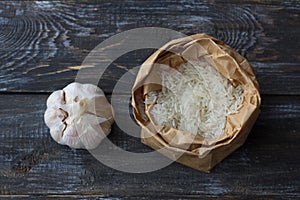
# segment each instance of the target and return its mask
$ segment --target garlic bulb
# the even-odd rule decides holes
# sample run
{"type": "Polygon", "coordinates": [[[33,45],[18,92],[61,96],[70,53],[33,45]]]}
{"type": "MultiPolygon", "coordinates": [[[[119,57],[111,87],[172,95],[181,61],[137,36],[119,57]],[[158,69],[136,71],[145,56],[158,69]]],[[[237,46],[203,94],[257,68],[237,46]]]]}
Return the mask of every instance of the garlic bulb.
{"type": "Polygon", "coordinates": [[[91,84],[82,84],[74,82],[62,89],[54,92],[47,98],[47,109],[44,115],[44,120],[46,124],[50,129],[50,133],[53,139],[60,144],[67,145],[72,148],[79,148],[92,149],[96,148],[99,144],[110,132],[113,121],[113,111],[112,107],[107,100],[102,90],[96,86],[91,84]]]}

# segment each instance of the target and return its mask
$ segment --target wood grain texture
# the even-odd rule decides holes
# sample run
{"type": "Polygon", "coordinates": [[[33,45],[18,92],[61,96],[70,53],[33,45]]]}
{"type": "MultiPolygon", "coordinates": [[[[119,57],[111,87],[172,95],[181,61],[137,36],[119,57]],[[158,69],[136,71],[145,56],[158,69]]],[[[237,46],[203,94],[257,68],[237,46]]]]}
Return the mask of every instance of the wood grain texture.
{"type": "MultiPolygon", "coordinates": [[[[51,138],[48,130],[43,121],[43,113],[45,109],[45,101],[48,95],[30,95],[16,94],[14,95],[0,95],[0,197],[14,197],[18,195],[29,195],[37,198],[54,196],[68,198],[75,197],[79,199],[81,194],[85,198],[108,197],[145,199],[162,198],[168,199],[187,198],[211,198],[221,195],[226,199],[235,198],[253,198],[260,197],[264,199],[300,197],[300,164],[299,159],[300,147],[300,126],[299,122],[300,114],[300,96],[263,96],[262,112],[244,145],[223,161],[209,174],[197,171],[176,163],[157,171],[145,174],[130,174],[117,171],[103,165],[85,150],[73,150],[67,147],[56,144],[51,138]]],[[[136,152],[145,152],[152,150],[140,143],[139,139],[129,136],[114,123],[112,133],[108,136],[112,142],[126,150],[136,152]]],[[[124,104],[129,104],[129,100],[120,95],[117,101],[124,104]]],[[[128,118],[126,110],[120,110],[124,118],[128,118]]]]}
{"type": "MultiPolygon", "coordinates": [[[[296,0],[283,1],[269,0],[219,0],[207,1],[187,0],[177,1],[173,0],[109,1],[84,0],[74,1],[2,1],[0,3],[0,199],[137,199],[210,199],[218,197],[225,199],[300,199],[300,193],[300,95],[300,57],[299,52],[300,36],[300,2],[296,0]],[[169,28],[188,35],[203,32],[222,40],[244,56],[252,63],[256,71],[262,94],[262,111],[245,144],[215,167],[210,174],[200,172],[176,163],[154,172],[143,174],[130,174],[114,170],[97,161],[88,151],[71,149],[57,144],[51,139],[48,129],[43,121],[46,99],[50,92],[62,88],[69,83],[73,82],[84,59],[96,45],[113,35],[134,28],[151,26],[169,28]]],[[[130,71],[132,78],[123,80],[124,85],[131,86],[135,74],[129,70],[140,65],[147,57],[153,53],[155,49],[143,49],[130,52],[113,61],[100,80],[99,86],[108,94],[112,94],[115,103],[124,106],[117,110],[119,120],[127,121],[133,118],[130,108],[129,91],[123,90],[113,93],[114,86],[122,76],[130,71]]],[[[139,139],[126,134],[122,126],[115,123],[108,139],[121,148],[133,152],[151,152],[150,148],[142,144],[139,139]]],[[[83,79],[89,82],[99,75],[92,70],[83,79]]],[[[108,57],[100,56],[97,62],[105,62],[108,57]]]]}
{"type": "MultiPolygon", "coordinates": [[[[151,1],[146,0],[142,1],[82,1],[0,1],[0,91],[50,92],[63,87],[74,80],[81,64],[85,57],[96,45],[113,35],[132,28],[153,26],[172,29],[188,35],[204,32],[224,41],[250,60],[256,69],[261,88],[263,94],[299,94],[300,59],[298,50],[299,46],[300,22],[299,17],[300,5],[299,1],[288,1],[284,2],[272,1],[215,1],[185,1],[178,2],[173,0],[161,1],[151,1]]],[[[107,93],[111,93],[115,83],[126,70],[141,64],[154,50],[142,50],[129,53],[113,63],[101,80],[101,86],[107,93]]]]}

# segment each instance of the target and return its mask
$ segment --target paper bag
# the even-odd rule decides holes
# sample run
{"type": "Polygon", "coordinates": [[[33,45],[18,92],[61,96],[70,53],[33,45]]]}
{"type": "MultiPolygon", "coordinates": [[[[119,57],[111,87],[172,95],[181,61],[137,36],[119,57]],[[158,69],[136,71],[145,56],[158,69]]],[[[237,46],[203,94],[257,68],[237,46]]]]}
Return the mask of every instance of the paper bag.
{"type": "Polygon", "coordinates": [[[259,108],[261,102],[258,85],[253,68],[246,59],[232,49],[221,41],[204,34],[194,35],[170,41],[158,50],[143,63],[137,75],[135,83],[132,90],[132,102],[135,119],[142,128],[141,137],[142,142],[166,156],[180,163],[198,170],[208,172],[218,163],[244,143],[260,112],[259,108]],[[241,84],[244,90],[243,102],[237,113],[228,115],[226,121],[224,132],[221,137],[213,141],[208,141],[203,137],[169,127],[162,127],[155,124],[150,115],[149,111],[150,107],[145,102],[148,93],[162,88],[160,76],[157,76],[159,70],[165,70],[165,66],[175,69],[182,63],[192,60],[201,59],[205,58],[209,63],[235,86],[241,84]]]}

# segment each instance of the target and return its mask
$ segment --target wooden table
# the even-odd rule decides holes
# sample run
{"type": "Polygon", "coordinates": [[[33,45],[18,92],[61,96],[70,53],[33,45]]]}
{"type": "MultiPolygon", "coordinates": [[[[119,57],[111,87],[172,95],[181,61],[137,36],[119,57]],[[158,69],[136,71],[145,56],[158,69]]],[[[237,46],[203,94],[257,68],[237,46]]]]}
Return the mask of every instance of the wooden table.
{"type": "MultiPolygon", "coordinates": [[[[290,198],[300,198],[300,83],[300,51],[300,1],[260,1],[256,0],[242,1],[191,1],[159,0],[127,1],[59,1],[55,2],[21,1],[2,1],[0,3],[0,133],[0,198],[6,199],[11,197],[17,199],[29,198],[36,199],[57,197],[65,199],[97,199],[101,197],[111,199],[200,199],[212,198],[220,195],[222,199],[240,198],[259,199],[290,198]],[[255,67],[261,88],[262,100],[261,113],[245,144],[215,167],[211,173],[203,173],[176,163],[154,172],[137,174],[125,173],[110,168],[100,163],[87,150],[75,150],[57,144],[51,139],[48,129],[43,121],[46,99],[51,92],[62,88],[74,80],[83,60],[96,45],[113,35],[133,28],[150,26],[169,28],[188,35],[204,32],[222,40],[246,57],[255,67]]],[[[106,71],[99,85],[106,93],[109,99],[115,84],[124,73],[143,62],[155,50],[151,49],[143,49],[128,53],[115,60],[106,71]]],[[[129,151],[139,152],[150,151],[148,147],[140,143],[140,139],[129,136],[114,125],[109,139],[119,146],[129,151]]]]}

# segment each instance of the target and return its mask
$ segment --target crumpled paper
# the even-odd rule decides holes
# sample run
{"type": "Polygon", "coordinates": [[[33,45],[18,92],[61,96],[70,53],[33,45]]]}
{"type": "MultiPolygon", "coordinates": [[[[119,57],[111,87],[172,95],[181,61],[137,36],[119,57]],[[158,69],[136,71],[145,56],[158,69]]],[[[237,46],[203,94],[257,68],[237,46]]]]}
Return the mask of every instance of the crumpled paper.
{"type": "Polygon", "coordinates": [[[158,151],[164,155],[180,163],[198,170],[208,172],[218,163],[244,143],[260,112],[259,108],[261,101],[259,90],[259,86],[256,79],[254,70],[250,63],[243,57],[221,41],[205,34],[194,35],[170,41],[150,56],[142,65],[137,75],[135,83],[132,90],[132,102],[135,119],[142,128],[141,133],[141,139],[143,143],[158,151]],[[147,94],[152,91],[161,90],[162,86],[159,74],[161,70],[165,71],[175,69],[181,64],[188,61],[196,61],[200,59],[204,59],[214,67],[236,87],[239,83],[243,86],[244,92],[243,102],[237,113],[228,115],[227,117],[223,135],[215,140],[208,140],[203,137],[169,127],[156,125],[151,117],[150,112],[153,105],[144,104],[147,99],[147,94]]]}

